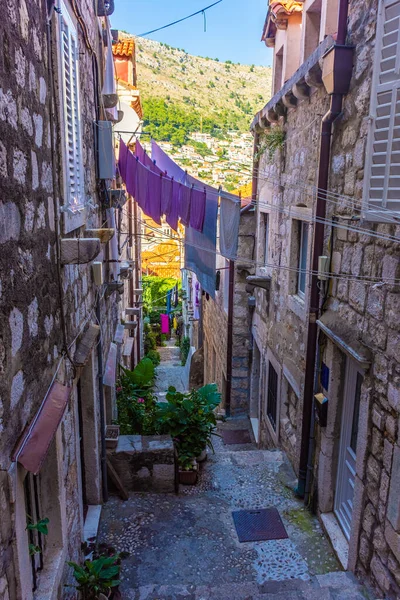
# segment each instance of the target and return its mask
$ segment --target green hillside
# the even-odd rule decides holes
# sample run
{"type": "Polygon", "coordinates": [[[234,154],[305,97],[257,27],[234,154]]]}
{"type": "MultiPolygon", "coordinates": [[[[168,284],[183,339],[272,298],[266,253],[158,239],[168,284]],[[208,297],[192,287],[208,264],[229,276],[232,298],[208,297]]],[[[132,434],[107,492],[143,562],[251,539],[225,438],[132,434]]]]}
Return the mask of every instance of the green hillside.
{"type": "Polygon", "coordinates": [[[191,55],[180,49],[173,48],[164,44],[142,38],[137,38],[136,57],[137,63],[138,83],[143,103],[145,124],[145,128],[157,141],[168,141],[178,146],[186,142],[191,132],[202,131],[220,139],[225,139],[227,131],[247,132],[254,115],[269,100],[271,87],[271,68],[236,64],[191,55]]]}

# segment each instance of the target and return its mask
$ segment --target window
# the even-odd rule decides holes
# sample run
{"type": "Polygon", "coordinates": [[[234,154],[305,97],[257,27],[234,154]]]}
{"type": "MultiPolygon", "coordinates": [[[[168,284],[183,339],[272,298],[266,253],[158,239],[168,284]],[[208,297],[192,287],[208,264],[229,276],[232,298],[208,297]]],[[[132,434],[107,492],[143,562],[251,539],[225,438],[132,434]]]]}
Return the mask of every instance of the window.
{"type": "Polygon", "coordinates": [[[376,50],[370,109],[371,118],[367,152],[366,173],[364,195],[364,212],[369,220],[383,221],[387,220],[384,210],[390,210],[400,212],[400,32],[400,0],[381,0],[377,25],[376,50]]]}
{"type": "MultiPolygon", "coordinates": [[[[38,583],[38,572],[43,569],[44,536],[36,529],[28,529],[29,552],[31,564],[32,584],[32,592],[36,591],[38,583]]],[[[27,518],[27,524],[35,524],[39,522],[41,518],[40,514],[39,503],[38,477],[28,472],[24,480],[24,485],[25,507],[27,518]]]]}
{"type": "Polygon", "coordinates": [[[274,88],[273,93],[276,94],[280,90],[282,86],[283,68],[283,48],[282,46],[275,56],[274,67],[274,88]]]}
{"type": "Polygon", "coordinates": [[[303,42],[304,46],[303,55],[303,61],[305,61],[319,45],[320,36],[321,14],[321,0],[314,0],[306,9],[304,16],[304,35],[303,42]]]}
{"type": "Polygon", "coordinates": [[[265,213],[263,215],[264,229],[263,227],[264,235],[264,245],[263,256],[264,264],[266,265],[268,264],[269,242],[269,214],[265,213]]]}
{"type": "Polygon", "coordinates": [[[273,366],[272,365],[271,361],[268,361],[268,376],[267,399],[267,415],[274,430],[276,432],[277,416],[278,387],[278,375],[273,366]]]}
{"type": "Polygon", "coordinates": [[[81,118],[80,113],[79,90],[79,54],[77,30],[65,2],[60,0],[60,7],[61,13],[59,17],[60,33],[60,45],[59,52],[61,67],[62,109],[63,114],[64,170],[65,183],[64,187],[65,209],[66,207],[64,227],[66,233],[84,224],[85,201],[84,186],[84,176],[82,156],[81,118]]]}
{"type": "Polygon", "coordinates": [[[308,223],[301,221],[300,224],[299,248],[298,273],[297,294],[302,298],[305,298],[306,282],[307,261],[308,247],[308,223]]]}

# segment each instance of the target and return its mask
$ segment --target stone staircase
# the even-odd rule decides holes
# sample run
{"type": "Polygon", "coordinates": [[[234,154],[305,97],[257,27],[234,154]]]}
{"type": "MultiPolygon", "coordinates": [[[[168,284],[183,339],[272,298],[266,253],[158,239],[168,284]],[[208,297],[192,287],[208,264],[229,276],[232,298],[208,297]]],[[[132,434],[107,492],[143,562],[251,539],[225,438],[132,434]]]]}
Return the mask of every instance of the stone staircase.
{"type": "Polygon", "coordinates": [[[125,590],[124,596],[128,600],[372,600],[376,598],[362,586],[351,573],[343,572],[332,572],[324,575],[318,575],[307,581],[297,579],[277,582],[272,581],[259,585],[253,582],[226,584],[216,586],[172,585],[149,585],[130,590],[125,590]]]}

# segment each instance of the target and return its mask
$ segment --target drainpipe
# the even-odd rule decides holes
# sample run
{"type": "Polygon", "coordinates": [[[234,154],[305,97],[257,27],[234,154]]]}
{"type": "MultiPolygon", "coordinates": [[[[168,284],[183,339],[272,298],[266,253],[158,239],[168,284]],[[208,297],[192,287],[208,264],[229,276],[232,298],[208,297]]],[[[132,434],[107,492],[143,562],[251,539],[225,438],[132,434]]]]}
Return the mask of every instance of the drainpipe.
{"type": "Polygon", "coordinates": [[[233,342],[233,321],[234,297],[235,262],[231,260],[229,262],[229,282],[228,305],[227,343],[227,364],[226,368],[227,374],[227,378],[226,399],[225,403],[226,417],[230,416],[231,399],[232,389],[232,364],[233,342]]]}
{"type": "MultiPolygon", "coordinates": [[[[134,214],[134,232],[135,254],[135,284],[139,290],[139,239],[140,241],[139,232],[139,228],[138,211],[137,202],[132,200],[133,204],[134,214]]],[[[141,362],[140,361],[141,355],[141,322],[142,310],[140,310],[140,315],[137,321],[136,335],[137,349],[137,363],[141,362]]],[[[141,305],[138,303],[140,307],[141,305]]]]}
{"type": "MultiPolygon", "coordinates": [[[[98,364],[98,385],[99,395],[100,419],[101,441],[101,460],[102,482],[102,490],[103,502],[108,502],[107,465],[106,443],[105,438],[105,429],[106,425],[105,420],[104,397],[103,382],[103,352],[102,337],[100,336],[97,348],[98,364]]],[[[101,329],[101,320],[100,299],[97,300],[96,307],[96,319],[101,329]]]]}
{"type": "MultiPolygon", "coordinates": [[[[328,187],[331,147],[332,129],[333,123],[341,114],[344,93],[337,93],[333,90],[331,95],[330,108],[322,120],[319,157],[318,180],[318,191],[316,209],[316,218],[313,248],[311,287],[305,375],[301,446],[300,452],[299,475],[298,486],[296,492],[298,496],[304,497],[306,488],[306,481],[310,479],[312,472],[312,454],[309,447],[313,440],[310,440],[313,405],[315,368],[316,364],[317,329],[317,321],[320,309],[320,294],[317,275],[318,269],[318,258],[323,254],[324,244],[324,227],[323,220],[326,214],[326,194],[328,187]],[[309,455],[311,459],[309,464],[309,455]]],[[[336,42],[336,46],[344,46],[346,42],[347,32],[348,0],[340,0],[338,19],[338,30],[336,42]]],[[[336,61],[334,68],[335,74],[334,81],[341,75],[342,62],[336,61]]]]}

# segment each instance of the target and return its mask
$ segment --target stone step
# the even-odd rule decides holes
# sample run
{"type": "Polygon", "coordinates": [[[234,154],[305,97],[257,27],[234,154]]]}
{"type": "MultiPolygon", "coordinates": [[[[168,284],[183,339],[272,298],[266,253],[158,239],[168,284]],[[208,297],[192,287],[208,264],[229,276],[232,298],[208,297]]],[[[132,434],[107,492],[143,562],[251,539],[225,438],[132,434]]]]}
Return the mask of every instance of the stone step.
{"type": "Polygon", "coordinates": [[[271,581],[260,585],[252,581],[250,582],[200,586],[190,585],[149,585],[140,587],[136,589],[123,588],[123,597],[129,600],[373,600],[373,596],[358,582],[352,574],[344,572],[335,572],[314,577],[308,581],[299,580],[271,581]]]}

